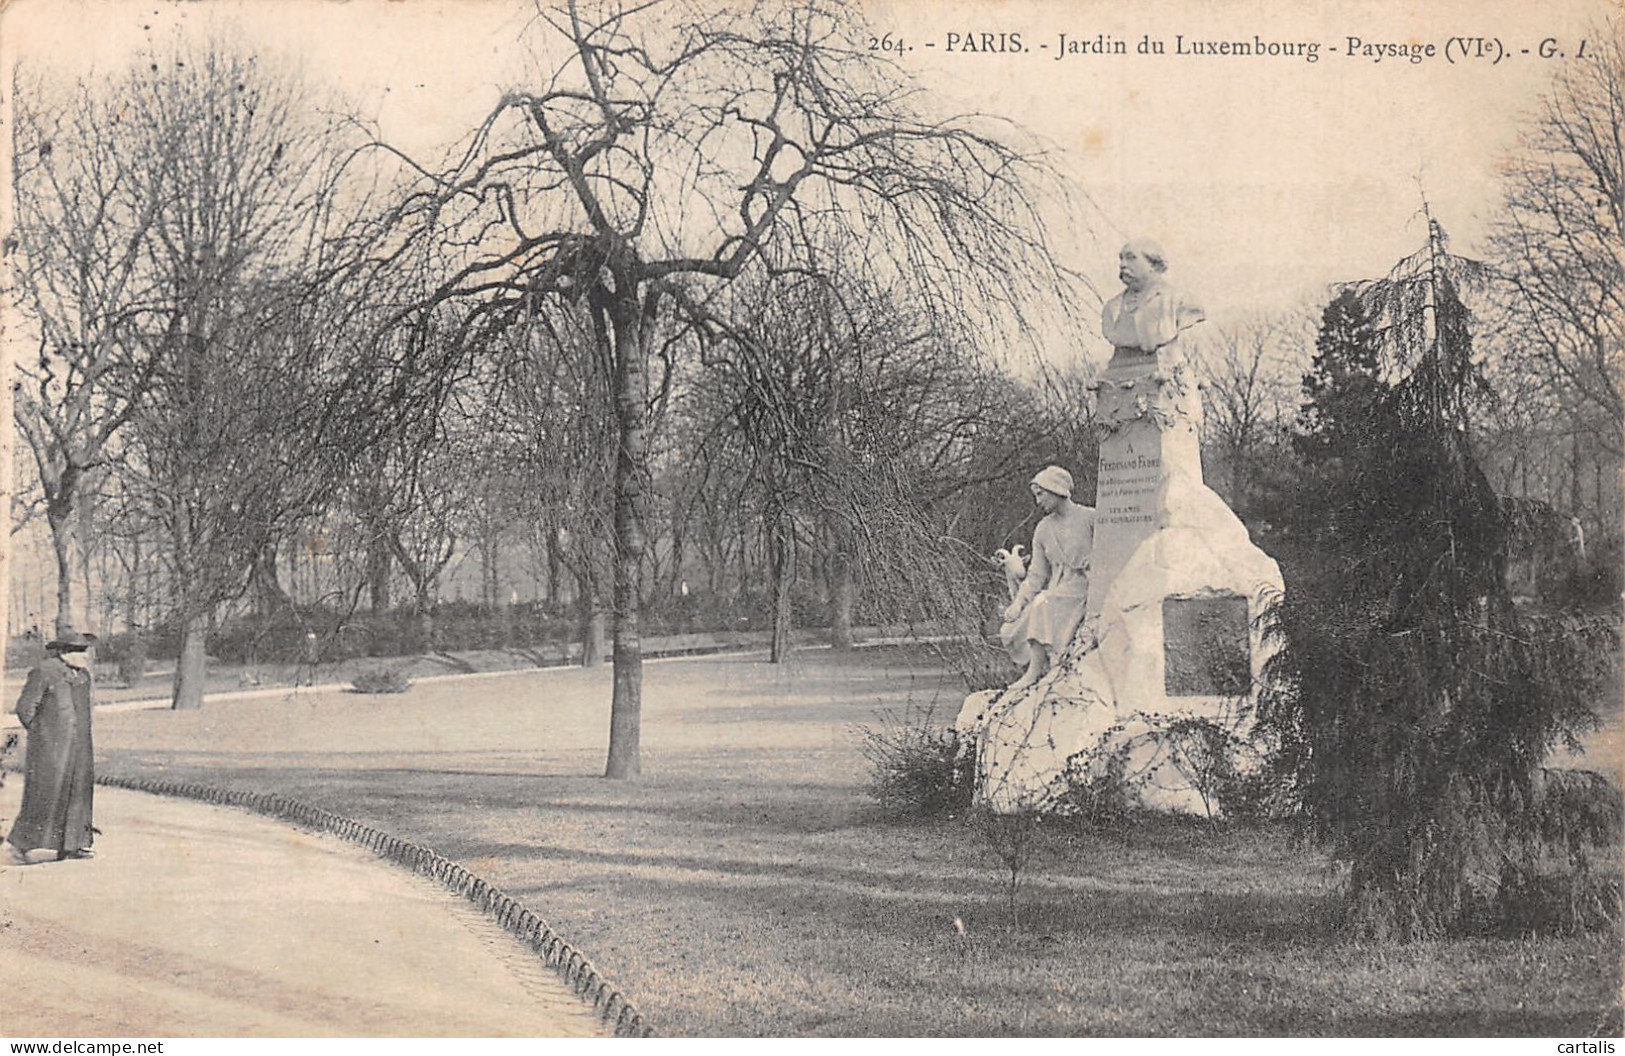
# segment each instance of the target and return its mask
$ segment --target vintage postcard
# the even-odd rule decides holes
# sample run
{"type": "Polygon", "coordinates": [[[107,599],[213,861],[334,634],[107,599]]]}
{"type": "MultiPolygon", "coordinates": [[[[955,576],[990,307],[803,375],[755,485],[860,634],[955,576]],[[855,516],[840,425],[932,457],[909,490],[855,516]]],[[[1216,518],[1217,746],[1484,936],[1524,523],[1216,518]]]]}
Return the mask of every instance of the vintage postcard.
{"type": "Polygon", "coordinates": [[[1607,1054],[1620,1034],[1621,357],[1625,355],[1625,24],[1614,1],[1247,0],[13,0],[0,11],[3,237],[5,694],[0,737],[0,1031],[18,1052],[186,1052],[192,1038],[658,1037],[1537,1038],[1607,1054]]]}

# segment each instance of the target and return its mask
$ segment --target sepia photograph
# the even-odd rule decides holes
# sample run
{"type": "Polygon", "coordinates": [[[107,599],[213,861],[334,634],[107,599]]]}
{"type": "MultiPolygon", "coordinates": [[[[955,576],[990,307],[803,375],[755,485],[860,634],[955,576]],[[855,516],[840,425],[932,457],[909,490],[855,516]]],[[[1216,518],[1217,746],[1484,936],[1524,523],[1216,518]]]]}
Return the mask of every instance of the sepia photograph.
{"type": "Polygon", "coordinates": [[[11,0],[0,5],[0,362],[7,378],[0,469],[11,519],[0,559],[0,1035],[12,1053],[246,1052],[253,1039],[535,1039],[1088,1038],[1114,1052],[1278,1039],[1501,1039],[1552,1052],[1612,1054],[1622,1034],[1625,520],[1625,12],[1616,0],[1318,0],[11,0]]]}

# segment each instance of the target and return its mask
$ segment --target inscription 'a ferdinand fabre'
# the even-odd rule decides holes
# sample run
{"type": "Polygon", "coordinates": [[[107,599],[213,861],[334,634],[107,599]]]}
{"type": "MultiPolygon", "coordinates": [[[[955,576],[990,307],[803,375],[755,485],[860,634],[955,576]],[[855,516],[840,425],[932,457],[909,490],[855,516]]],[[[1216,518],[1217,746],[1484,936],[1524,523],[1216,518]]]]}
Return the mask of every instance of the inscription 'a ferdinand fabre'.
{"type": "Polygon", "coordinates": [[[1096,503],[1098,524],[1151,524],[1154,520],[1154,503],[1161,477],[1161,458],[1138,456],[1115,461],[1101,460],[1098,479],[1096,503]]]}
{"type": "Polygon", "coordinates": [[[1164,640],[1164,691],[1167,696],[1219,696],[1236,697],[1248,695],[1253,687],[1248,600],[1240,595],[1198,598],[1164,598],[1162,608],[1164,640]]]}

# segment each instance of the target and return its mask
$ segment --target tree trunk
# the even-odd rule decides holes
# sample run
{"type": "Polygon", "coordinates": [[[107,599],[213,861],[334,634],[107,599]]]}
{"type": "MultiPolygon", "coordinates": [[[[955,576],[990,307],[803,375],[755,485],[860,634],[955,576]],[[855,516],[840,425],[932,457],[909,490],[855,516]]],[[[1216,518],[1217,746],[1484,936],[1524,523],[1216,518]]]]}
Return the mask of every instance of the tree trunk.
{"type": "Polygon", "coordinates": [[[499,543],[494,532],[481,542],[482,590],[483,604],[488,611],[495,609],[499,604],[500,580],[498,565],[499,543]]]}
{"type": "Polygon", "coordinates": [[[82,471],[71,463],[53,480],[42,480],[46,494],[46,515],[52,538],[52,542],[57,568],[57,610],[55,620],[56,634],[61,636],[74,628],[72,606],[72,558],[75,542],[74,514],[76,510],[82,471]]]}
{"type": "Polygon", "coordinates": [[[560,604],[559,582],[563,573],[561,550],[558,526],[550,526],[545,533],[545,541],[547,568],[546,602],[550,612],[556,612],[560,604]]]}
{"type": "Polygon", "coordinates": [[[1570,507],[1571,511],[1578,512],[1582,507],[1581,445],[1579,431],[1571,432],[1570,456],[1571,496],[1570,507]]]}
{"type": "Polygon", "coordinates": [[[275,543],[267,543],[255,557],[252,573],[256,613],[262,617],[269,617],[279,611],[294,608],[294,601],[281,586],[278,579],[276,548],[275,543]]]}
{"type": "Polygon", "coordinates": [[[92,608],[94,593],[92,589],[92,541],[95,537],[93,517],[95,507],[93,501],[86,500],[76,504],[79,521],[76,541],[79,558],[84,622],[80,626],[81,630],[98,631],[98,622],[92,608]]]}
{"type": "Polygon", "coordinates": [[[656,301],[652,292],[640,306],[637,289],[624,274],[616,274],[615,302],[609,308],[614,331],[615,399],[619,438],[615,475],[614,650],[614,681],[606,778],[630,780],[640,775],[640,728],[642,663],[640,629],[640,590],[646,542],[647,489],[647,374],[644,353],[646,327],[652,328],[656,301]]]}
{"type": "Polygon", "coordinates": [[[199,614],[189,618],[184,626],[181,652],[177,662],[172,699],[172,709],[177,710],[194,710],[202,708],[204,685],[206,674],[206,639],[207,619],[205,615],[199,614]]]}
{"type": "Polygon", "coordinates": [[[388,611],[390,604],[390,577],[392,569],[392,557],[386,544],[378,542],[368,544],[367,563],[367,574],[371,611],[375,616],[388,611]]]}
{"type": "MultiPolygon", "coordinates": [[[[1605,477],[1600,459],[1593,461],[1594,480],[1593,484],[1594,488],[1593,495],[1595,509],[1600,512],[1605,508],[1604,499],[1604,485],[1605,477]]],[[[1584,520],[1588,519],[1581,510],[1574,510],[1573,515],[1584,520]]]]}
{"type": "Polygon", "coordinates": [[[605,655],[606,633],[606,615],[598,606],[595,592],[584,593],[582,598],[583,610],[580,634],[582,649],[581,665],[585,668],[596,668],[603,663],[605,655]]]}
{"type": "Polygon", "coordinates": [[[670,575],[667,593],[667,598],[677,598],[681,596],[683,587],[686,581],[684,571],[686,552],[686,526],[680,516],[674,511],[670,525],[672,534],[670,575]]]}
{"type": "Polygon", "coordinates": [[[140,617],[135,586],[140,573],[140,542],[138,537],[128,540],[128,559],[123,559],[123,570],[118,582],[120,591],[117,602],[122,608],[123,623],[126,631],[133,633],[139,625],[140,617]]]}
{"type": "Polygon", "coordinates": [[[426,594],[420,593],[415,600],[415,615],[418,632],[419,652],[434,652],[436,648],[436,635],[434,618],[431,609],[431,604],[426,594]]]}
{"type": "Polygon", "coordinates": [[[714,598],[721,597],[726,583],[727,554],[725,544],[716,539],[712,539],[709,545],[704,548],[704,558],[707,568],[707,582],[710,595],[714,598]]]}
{"type": "Polygon", "coordinates": [[[65,515],[60,517],[54,516],[49,517],[57,574],[55,633],[61,637],[74,628],[71,608],[72,586],[72,570],[71,555],[73,544],[73,529],[70,517],[65,515]]]}
{"type": "Polygon", "coordinates": [[[582,648],[581,663],[583,667],[596,667],[601,665],[607,657],[607,610],[602,597],[602,586],[610,568],[612,548],[602,541],[577,539],[575,544],[579,555],[580,563],[571,567],[575,588],[573,592],[579,615],[578,636],[582,648]]]}
{"type": "Polygon", "coordinates": [[[770,650],[770,663],[782,663],[787,659],[791,646],[790,638],[793,628],[793,587],[795,574],[793,534],[787,523],[787,516],[775,517],[771,540],[771,569],[774,593],[773,623],[770,650]]]}
{"type": "Polygon", "coordinates": [[[830,576],[830,635],[832,647],[836,649],[849,649],[854,645],[853,622],[856,594],[856,586],[850,554],[847,549],[845,532],[838,528],[833,533],[833,545],[829,560],[830,576]]]}
{"type": "Polygon", "coordinates": [[[1250,441],[1237,445],[1235,461],[1235,479],[1233,489],[1234,493],[1232,504],[1233,510],[1250,512],[1249,496],[1252,489],[1252,475],[1250,441]]]}

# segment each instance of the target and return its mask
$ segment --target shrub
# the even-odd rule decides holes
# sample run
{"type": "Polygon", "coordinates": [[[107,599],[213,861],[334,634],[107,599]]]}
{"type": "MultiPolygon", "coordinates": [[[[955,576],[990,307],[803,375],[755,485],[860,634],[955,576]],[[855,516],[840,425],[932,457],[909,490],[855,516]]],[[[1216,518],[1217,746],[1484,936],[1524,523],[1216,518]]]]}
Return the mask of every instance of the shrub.
{"type": "Polygon", "coordinates": [[[364,668],[353,677],[352,687],[355,692],[371,694],[395,694],[407,692],[412,687],[412,682],[403,669],[383,666],[364,668]]]}
{"type": "Polygon", "coordinates": [[[146,672],[148,656],[148,645],[141,633],[125,632],[104,637],[97,643],[95,655],[98,663],[114,665],[119,680],[127,686],[136,684],[146,672]]]}
{"type": "MultiPolygon", "coordinates": [[[[320,606],[285,609],[267,616],[246,615],[233,618],[209,639],[209,654],[230,663],[309,663],[309,635],[314,634],[320,662],[328,663],[364,657],[392,657],[434,651],[523,648],[570,641],[576,634],[576,620],[538,603],[490,608],[467,602],[448,602],[422,614],[407,605],[383,613],[348,613],[320,606]]],[[[152,655],[174,655],[159,651],[158,639],[148,635],[154,642],[152,655]]]]}
{"type": "Polygon", "coordinates": [[[870,765],[869,793],[888,810],[923,816],[960,813],[971,806],[975,783],[975,758],[953,729],[932,721],[932,710],[917,711],[910,706],[901,716],[883,712],[880,728],[857,727],[863,739],[862,750],[870,765]]]}
{"type": "Polygon", "coordinates": [[[26,668],[38,663],[44,654],[43,645],[44,640],[36,630],[28,629],[21,633],[10,637],[6,641],[4,664],[7,669],[26,668]]]}
{"type": "Polygon", "coordinates": [[[1127,774],[1129,746],[1124,744],[1112,749],[1104,747],[1106,738],[1103,734],[1094,750],[1079,751],[1069,758],[1066,765],[1064,787],[1053,799],[1052,813],[1074,819],[1090,827],[1116,827],[1124,824],[1135,810],[1137,798],[1133,783],[1127,774]]]}
{"type": "Polygon", "coordinates": [[[1007,873],[1007,900],[1012,928],[1019,929],[1021,925],[1019,913],[1019,885],[1022,873],[1032,861],[1040,845],[1040,829],[1047,812],[1030,801],[1024,801],[1008,812],[996,812],[980,806],[973,811],[974,826],[1007,873]]]}
{"type": "Polygon", "coordinates": [[[1158,743],[1173,766],[1200,796],[1210,820],[1218,813],[1231,820],[1250,822],[1285,816],[1295,811],[1292,769],[1282,763],[1279,753],[1235,733],[1235,724],[1196,717],[1157,719],[1146,717],[1153,724],[1147,735],[1158,743]]]}

